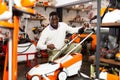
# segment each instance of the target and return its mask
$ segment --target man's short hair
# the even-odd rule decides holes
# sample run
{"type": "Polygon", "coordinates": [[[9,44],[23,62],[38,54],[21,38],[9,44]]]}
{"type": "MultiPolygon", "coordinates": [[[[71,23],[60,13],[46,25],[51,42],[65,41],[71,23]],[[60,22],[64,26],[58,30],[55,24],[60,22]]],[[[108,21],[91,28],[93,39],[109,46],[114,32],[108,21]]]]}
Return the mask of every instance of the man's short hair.
{"type": "Polygon", "coordinates": [[[54,15],[58,16],[58,13],[54,11],[50,13],[49,16],[50,17],[54,15]]]}

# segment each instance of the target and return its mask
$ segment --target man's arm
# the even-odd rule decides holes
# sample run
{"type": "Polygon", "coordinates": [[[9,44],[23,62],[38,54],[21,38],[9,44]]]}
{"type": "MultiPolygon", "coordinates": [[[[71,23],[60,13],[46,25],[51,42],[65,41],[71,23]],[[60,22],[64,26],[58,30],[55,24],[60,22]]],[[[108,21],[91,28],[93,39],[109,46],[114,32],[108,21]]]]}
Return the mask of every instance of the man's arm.
{"type": "Polygon", "coordinates": [[[47,39],[47,36],[45,32],[42,32],[38,41],[37,46],[38,49],[43,50],[47,49],[47,45],[45,43],[47,39]]]}
{"type": "Polygon", "coordinates": [[[51,50],[55,49],[55,48],[54,44],[49,44],[47,45],[46,43],[47,39],[47,35],[50,35],[45,31],[44,30],[41,34],[41,35],[37,44],[37,48],[41,50],[51,49],[51,50]]]}
{"type": "MultiPolygon", "coordinates": [[[[88,23],[84,23],[81,27],[71,28],[73,27],[67,26],[67,31],[70,33],[77,33],[81,34],[85,31],[83,30],[89,27],[89,24],[88,23]]],[[[66,25],[67,25],[67,24],[66,23],[66,25]]]]}

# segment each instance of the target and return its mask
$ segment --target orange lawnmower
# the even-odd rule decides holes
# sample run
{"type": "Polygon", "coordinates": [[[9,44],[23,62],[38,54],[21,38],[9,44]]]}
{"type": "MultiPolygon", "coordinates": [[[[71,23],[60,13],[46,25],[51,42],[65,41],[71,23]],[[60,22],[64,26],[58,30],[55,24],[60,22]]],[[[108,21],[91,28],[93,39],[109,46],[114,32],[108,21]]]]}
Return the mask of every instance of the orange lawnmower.
{"type": "Polygon", "coordinates": [[[40,64],[39,64],[34,67],[26,74],[27,80],[66,80],[67,78],[68,77],[78,74],[79,71],[81,67],[82,63],[82,54],[78,53],[73,53],[74,50],[80,45],[89,37],[94,33],[93,31],[87,36],[79,43],[65,55],[62,57],[58,59],[54,60],[55,57],[70,44],[78,37],[79,37],[79,35],[77,36],[67,44],[54,56],[52,60],[54,61],[46,63],[40,64]]]}

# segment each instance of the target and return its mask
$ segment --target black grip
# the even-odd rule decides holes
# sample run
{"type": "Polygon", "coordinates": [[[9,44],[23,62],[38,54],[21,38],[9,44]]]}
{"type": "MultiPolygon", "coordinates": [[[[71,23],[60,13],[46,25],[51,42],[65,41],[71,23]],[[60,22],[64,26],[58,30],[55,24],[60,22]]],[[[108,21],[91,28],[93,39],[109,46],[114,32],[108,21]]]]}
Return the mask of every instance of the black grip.
{"type": "Polygon", "coordinates": [[[84,32],[84,28],[80,28],[78,31],[79,34],[82,34],[84,32]]]}

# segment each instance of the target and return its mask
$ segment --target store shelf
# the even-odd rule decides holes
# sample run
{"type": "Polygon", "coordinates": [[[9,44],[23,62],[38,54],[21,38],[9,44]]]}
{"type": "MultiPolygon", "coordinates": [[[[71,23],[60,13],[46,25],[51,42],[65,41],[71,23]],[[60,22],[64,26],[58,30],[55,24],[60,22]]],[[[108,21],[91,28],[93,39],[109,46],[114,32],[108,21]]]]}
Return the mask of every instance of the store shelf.
{"type": "Polygon", "coordinates": [[[77,21],[71,20],[68,22],[73,23],[84,23],[84,21],[77,21]]]}
{"type": "Polygon", "coordinates": [[[92,28],[93,27],[96,27],[97,25],[97,23],[91,23],[92,28]]]}
{"type": "Polygon", "coordinates": [[[103,23],[102,22],[101,27],[120,27],[120,23],[103,23]]]}
{"type": "Polygon", "coordinates": [[[40,20],[38,21],[46,20],[46,18],[25,18],[23,19],[33,20],[37,20],[35,21],[40,20]]]}
{"type": "Polygon", "coordinates": [[[29,20],[45,20],[47,19],[37,18],[29,18],[29,20]]]}
{"type": "Polygon", "coordinates": [[[96,0],[71,0],[67,1],[63,0],[56,0],[56,2],[55,6],[58,7],[62,7],[71,6],[79,4],[83,4],[94,1],[96,0]]]}
{"type": "Polygon", "coordinates": [[[36,4],[36,7],[45,7],[54,8],[56,7],[48,5],[44,6],[46,5],[36,4]]]}
{"type": "Polygon", "coordinates": [[[63,9],[69,10],[80,11],[85,12],[89,12],[90,10],[91,9],[80,8],[76,8],[66,7],[63,9]]]}
{"type": "MultiPolygon", "coordinates": [[[[78,11],[87,12],[91,10],[89,9],[81,8],[77,8],[67,7],[62,8],[67,10],[67,11],[71,10],[78,11]]],[[[48,5],[44,6],[46,5],[36,4],[36,7],[41,7],[45,8],[46,11],[46,8],[51,8],[56,9],[56,7],[54,6],[48,5]]]]}
{"type": "MultiPolygon", "coordinates": [[[[103,62],[109,64],[116,65],[120,66],[120,62],[113,60],[115,59],[110,59],[100,58],[100,62],[103,62]]],[[[95,56],[90,56],[89,59],[94,61],[95,62],[96,61],[95,56]]]]}

